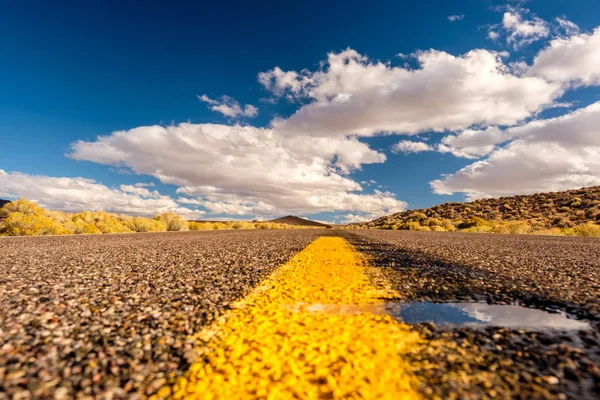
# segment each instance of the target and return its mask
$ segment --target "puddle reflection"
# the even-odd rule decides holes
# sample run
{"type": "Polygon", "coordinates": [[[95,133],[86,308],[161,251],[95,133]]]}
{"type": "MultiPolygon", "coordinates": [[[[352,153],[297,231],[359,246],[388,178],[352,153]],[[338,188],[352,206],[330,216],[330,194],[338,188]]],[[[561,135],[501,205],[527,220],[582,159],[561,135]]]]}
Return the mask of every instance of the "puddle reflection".
{"type": "Polygon", "coordinates": [[[397,319],[410,324],[428,322],[440,325],[448,324],[452,325],[478,327],[487,326],[494,326],[518,329],[531,329],[535,330],[544,329],[583,330],[592,329],[588,322],[568,318],[564,313],[552,313],[541,310],[514,305],[501,305],[482,303],[437,303],[426,302],[404,303],[390,303],[385,304],[386,311],[397,319]]]}

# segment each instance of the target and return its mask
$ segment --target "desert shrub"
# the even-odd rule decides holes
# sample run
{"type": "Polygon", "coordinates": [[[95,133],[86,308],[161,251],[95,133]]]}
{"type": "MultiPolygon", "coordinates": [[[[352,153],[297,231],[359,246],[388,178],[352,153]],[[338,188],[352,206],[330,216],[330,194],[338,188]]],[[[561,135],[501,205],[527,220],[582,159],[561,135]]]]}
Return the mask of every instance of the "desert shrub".
{"type": "Polygon", "coordinates": [[[38,214],[18,212],[12,211],[0,224],[0,233],[4,235],[15,236],[28,235],[26,236],[39,235],[54,235],[71,233],[64,228],[60,223],[44,215],[44,213],[38,214]]]}
{"type": "Polygon", "coordinates": [[[553,228],[547,229],[536,230],[532,232],[532,234],[537,235],[549,235],[560,236],[564,235],[560,228],[554,227],[553,228]]]}
{"type": "Polygon", "coordinates": [[[425,225],[432,227],[436,226],[440,227],[442,226],[442,222],[440,219],[436,218],[429,218],[429,219],[425,221],[425,225]]]}
{"type": "Polygon", "coordinates": [[[59,223],[64,224],[71,219],[72,215],[73,214],[62,211],[52,211],[44,210],[44,214],[48,217],[58,222],[59,223]]]}
{"type": "Polygon", "coordinates": [[[414,221],[409,221],[402,225],[402,229],[407,230],[420,230],[422,227],[418,222],[414,221]]]}
{"type": "MultiPolygon", "coordinates": [[[[257,222],[255,223],[254,224],[256,229],[283,229],[292,228],[296,228],[298,227],[288,225],[269,222],[257,222]]],[[[354,229],[357,227],[351,227],[354,229]]]]}
{"type": "Polygon", "coordinates": [[[125,221],[126,226],[131,230],[135,232],[161,232],[167,230],[167,226],[165,222],[153,219],[140,217],[136,217],[125,221]]]}
{"type": "Polygon", "coordinates": [[[418,221],[425,220],[427,217],[425,213],[421,212],[413,212],[408,218],[408,220],[413,221],[418,221]]]}
{"type": "Polygon", "coordinates": [[[575,235],[581,236],[600,237],[600,225],[593,223],[587,222],[589,223],[582,224],[575,227],[573,229],[575,235]]]}
{"type": "Polygon", "coordinates": [[[481,233],[491,233],[493,228],[492,225],[478,225],[468,228],[464,230],[468,232],[481,233]]]}
{"type": "Polygon", "coordinates": [[[86,223],[94,225],[102,233],[131,233],[132,231],[119,219],[117,215],[100,211],[94,212],[87,211],[73,215],[72,220],[73,222],[82,221],[86,223]]]}
{"type": "Polygon", "coordinates": [[[456,231],[457,229],[455,225],[449,220],[448,221],[447,219],[442,221],[442,225],[441,226],[447,231],[456,231]]]}
{"type": "Polygon", "coordinates": [[[236,221],[231,224],[231,228],[234,229],[255,229],[255,225],[253,223],[244,221],[236,221]]]}
{"type": "Polygon", "coordinates": [[[160,214],[154,217],[155,220],[163,222],[166,226],[168,231],[185,231],[189,230],[189,226],[188,222],[179,215],[172,212],[160,214]]]}
{"type": "Polygon", "coordinates": [[[508,226],[509,233],[514,234],[526,234],[530,232],[531,228],[531,226],[526,222],[512,222],[514,223],[509,223],[508,226]]]}
{"type": "Polygon", "coordinates": [[[36,203],[23,198],[7,203],[0,210],[0,218],[8,217],[12,213],[17,212],[26,215],[40,215],[44,214],[45,210],[36,204],[36,203]]]}
{"type": "Polygon", "coordinates": [[[64,222],[64,226],[70,233],[75,234],[100,234],[102,233],[94,224],[86,222],[80,219],[76,220],[71,219],[64,222]]]}
{"type": "Polygon", "coordinates": [[[445,229],[441,226],[430,226],[430,230],[432,231],[441,232],[443,232],[447,230],[445,229]]]}
{"type": "Polygon", "coordinates": [[[224,223],[220,222],[213,222],[212,225],[214,230],[222,230],[227,229],[227,227],[224,223]]]}
{"type": "Polygon", "coordinates": [[[209,222],[202,222],[192,221],[190,222],[189,223],[189,230],[195,231],[202,230],[213,230],[213,224],[209,222]]]}
{"type": "Polygon", "coordinates": [[[491,224],[487,221],[481,218],[477,217],[473,217],[466,220],[462,222],[457,225],[457,228],[462,230],[464,229],[468,229],[476,227],[481,227],[490,225],[491,224]]]}

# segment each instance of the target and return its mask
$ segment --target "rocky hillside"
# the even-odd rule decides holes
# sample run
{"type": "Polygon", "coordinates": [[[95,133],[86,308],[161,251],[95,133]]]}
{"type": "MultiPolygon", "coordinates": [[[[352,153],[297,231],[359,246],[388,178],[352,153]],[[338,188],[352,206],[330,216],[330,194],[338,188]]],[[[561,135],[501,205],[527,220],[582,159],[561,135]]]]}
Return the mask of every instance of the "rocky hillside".
{"type": "Polygon", "coordinates": [[[359,224],[362,228],[399,229],[416,229],[428,227],[432,230],[461,230],[486,225],[490,226],[495,223],[520,223],[529,225],[531,231],[557,228],[560,229],[571,228],[584,224],[600,224],[600,186],[568,191],[485,199],[467,203],[447,203],[424,209],[406,211],[383,217],[370,222],[359,224]]]}

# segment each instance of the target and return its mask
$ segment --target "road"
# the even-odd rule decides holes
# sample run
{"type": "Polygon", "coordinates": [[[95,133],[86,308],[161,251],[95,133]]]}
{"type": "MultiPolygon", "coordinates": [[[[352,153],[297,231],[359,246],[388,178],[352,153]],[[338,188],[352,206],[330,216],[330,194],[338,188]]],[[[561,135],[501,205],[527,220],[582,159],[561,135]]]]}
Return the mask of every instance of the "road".
{"type": "Polygon", "coordinates": [[[419,396],[451,398],[513,397],[532,398],[593,398],[600,393],[599,323],[600,319],[600,240],[595,239],[418,232],[378,231],[287,230],[283,231],[232,231],[23,238],[0,238],[0,398],[117,398],[162,395],[198,361],[198,344],[193,335],[217,324],[214,318],[232,311],[232,303],[250,296],[263,281],[320,236],[340,236],[369,258],[374,268],[364,273],[380,275],[396,293],[396,299],[441,301],[458,300],[484,300],[492,303],[517,302],[536,307],[564,310],[595,325],[593,330],[574,334],[497,329],[447,328],[422,323],[409,328],[426,342],[425,347],[402,356],[415,368],[419,396]]]}

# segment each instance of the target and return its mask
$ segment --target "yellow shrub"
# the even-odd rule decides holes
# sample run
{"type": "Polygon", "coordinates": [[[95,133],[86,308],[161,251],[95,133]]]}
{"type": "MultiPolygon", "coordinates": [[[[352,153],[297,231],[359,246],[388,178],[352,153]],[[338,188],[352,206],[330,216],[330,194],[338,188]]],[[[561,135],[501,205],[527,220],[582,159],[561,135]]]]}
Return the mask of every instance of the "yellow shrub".
{"type": "Polygon", "coordinates": [[[132,218],[125,222],[126,226],[131,230],[135,232],[162,232],[167,230],[167,225],[163,222],[158,220],[147,218],[139,217],[135,217],[137,218],[132,218]]]}
{"type": "Polygon", "coordinates": [[[231,228],[234,229],[255,229],[255,227],[253,223],[244,221],[236,221],[231,224],[231,228]]]}
{"type": "Polygon", "coordinates": [[[491,225],[480,225],[478,226],[473,226],[464,230],[468,232],[481,233],[491,233],[493,228],[493,226],[491,225]]]}
{"type": "Polygon", "coordinates": [[[582,236],[596,237],[600,237],[600,225],[595,225],[597,224],[589,222],[581,225],[579,225],[573,228],[575,235],[582,236]]]}
{"type": "Polygon", "coordinates": [[[563,233],[560,228],[558,228],[554,227],[554,228],[538,230],[532,232],[532,234],[537,235],[548,235],[561,236],[564,234],[563,233]]]}
{"type": "Polygon", "coordinates": [[[221,222],[216,222],[211,224],[214,230],[221,230],[228,229],[226,224],[225,224],[221,222]]]}
{"type": "Polygon", "coordinates": [[[70,233],[56,221],[44,215],[29,214],[25,214],[21,212],[12,212],[0,222],[0,232],[5,235],[16,236],[25,235],[29,236],[34,235],[51,235],[66,234],[70,233]]]}
{"type": "Polygon", "coordinates": [[[575,234],[574,228],[566,227],[565,228],[561,228],[561,232],[563,235],[570,236],[574,236],[575,234]]]}
{"type": "Polygon", "coordinates": [[[102,233],[94,224],[86,222],[80,219],[78,220],[69,220],[64,223],[64,227],[73,234],[100,234],[102,233]]]}
{"type": "Polygon", "coordinates": [[[457,229],[455,226],[450,220],[444,219],[442,222],[442,227],[447,231],[456,231],[457,229]]]}
{"type": "Polygon", "coordinates": [[[45,210],[37,205],[36,203],[23,198],[7,203],[0,210],[0,218],[8,217],[9,214],[16,212],[26,215],[40,215],[44,214],[45,210]]]}
{"type": "Polygon", "coordinates": [[[528,223],[524,222],[513,222],[508,224],[509,233],[514,234],[527,234],[531,231],[531,227],[528,223]]]}
{"type": "Polygon", "coordinates": [[[192,221],[190,222],[189,223],[189,229],[194,231],[201,230],[213,230],[213,224],[209,222],[200,222],[192,221]]]}
{"type": "Polygon", "coordinates": [[[93,225],[102,233],[131,233],[132,231],[121,221],[117,215],[108,213],[102,211],[94,212],[87,211],[73,215],[71,220],[76,224],[78,220],[84,223],[93,225]]]}
{"type": "Polygon", "coordinates": [[[189,226],[188,222],[181,217],[181,216],[171,212],[160,214],[155,216],[154,219],[162,222],[166,224],[168,231],[185,231],[189,230],[189,226]]]}

